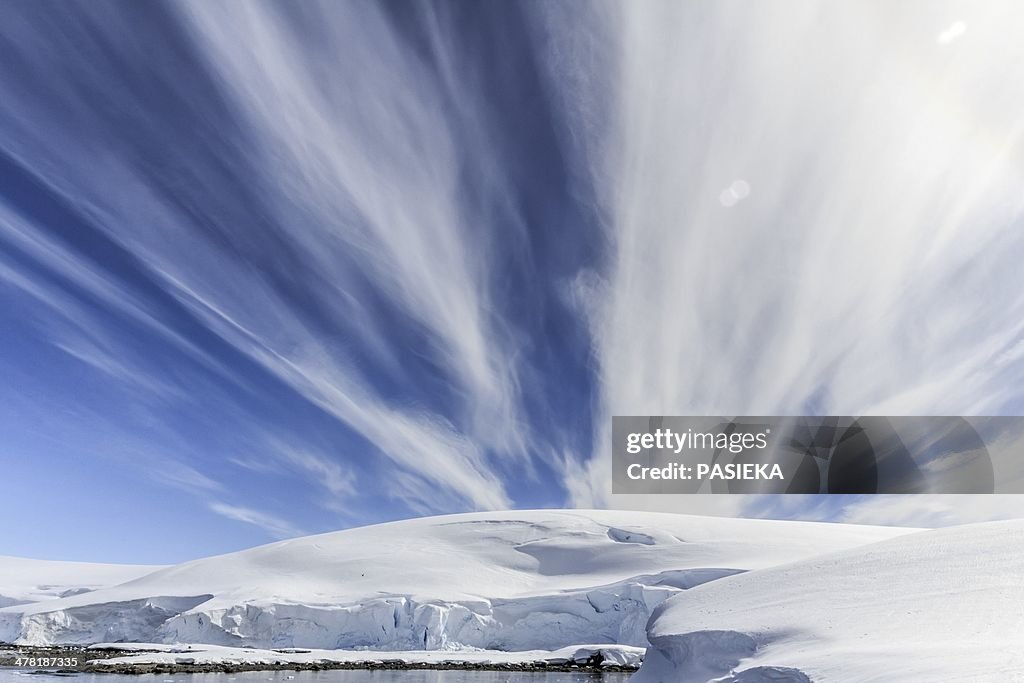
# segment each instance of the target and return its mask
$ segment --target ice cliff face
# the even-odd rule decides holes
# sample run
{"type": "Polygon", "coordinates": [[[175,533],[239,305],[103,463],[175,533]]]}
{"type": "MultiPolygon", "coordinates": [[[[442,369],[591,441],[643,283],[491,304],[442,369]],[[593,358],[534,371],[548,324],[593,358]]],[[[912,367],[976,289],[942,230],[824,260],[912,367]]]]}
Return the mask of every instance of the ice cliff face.
{"type": "Polygon", "coordinates": [[[599,588],[523,598],[454,602],[421,600],[398,596],[370,599],[347,605],[316,605],[273,603],[261,605],[247,604],[215,609],[187,608],[187,601],[173,607],[153,601],[116,603],[35,614],[21,618],[21,638],[34,642],[70,643],[127,640],[147,642],[190,642],[237,646],[304,647],[327,649],[427,650],[469,647],[502,650],[552,649],[591,641],[646,646],[645,624],[653,608],[681,589],[670,585],[651,585],[629,580],[599,588]]]}
{"type": "Polygon", "coordinates": [[[521,511],[447,516],[393,523],[302,538],[162,569],[125,583],[85,594],[0,609],[0,641],[38,644],[110,642],[187,642],[260,647],[358,648],[385,650],[481,648],[505,650],[553,649],[587,642],[647,646],[646,623],[653,610],[667,599],[699,585],[739,573],[802,559],[825,551],[849,548],[901,533],[891,529],[611,511],[521,511]]]}

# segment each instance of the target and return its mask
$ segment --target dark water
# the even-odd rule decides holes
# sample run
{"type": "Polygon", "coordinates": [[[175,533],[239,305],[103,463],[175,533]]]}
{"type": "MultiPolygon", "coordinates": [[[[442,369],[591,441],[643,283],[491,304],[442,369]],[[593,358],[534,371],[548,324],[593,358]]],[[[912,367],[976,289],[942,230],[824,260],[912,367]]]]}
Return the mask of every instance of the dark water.
{"type": "Polygon", "coordinates": [[[564,672],[513,672],[446,670],[362,670],[246,672],[242,673],[166,674],[127,675],[111,674],[78,674],[63,676],[30,673],[11,669],[0,669],[0,682],[15,681],[19,683],[57,683],[64,681],[79,683],[237,683],[260,683],[269,681],[275,683],[625,683],[631,674],[619,672],[599,673],[564,672]]]}

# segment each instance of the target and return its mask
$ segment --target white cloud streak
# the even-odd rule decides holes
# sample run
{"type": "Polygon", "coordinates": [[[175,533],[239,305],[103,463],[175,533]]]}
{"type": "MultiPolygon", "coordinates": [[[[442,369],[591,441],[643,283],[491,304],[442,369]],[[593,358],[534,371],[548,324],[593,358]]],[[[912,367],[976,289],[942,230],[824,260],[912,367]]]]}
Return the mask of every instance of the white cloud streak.
{"type": "Polygon", "coordinates": [[[223,491],[223,485],[188,465],[168,459],[150,459],[147,470],[155,480],[176,487],[196,495],[204,495],[223,491]]]}
{"type": "MultiPolygon", "coordinates": [[[[71,282],[79,293],[89,295],[165,340],[193,360],[220,377],[245,387],[244,381],[233,375],[201,350],[191,341],[171,328],[151,312],[133,291],[104,272],[102,267],[79,257],[45,233],[46,226],[34,226],[0,202],[0,235],[9,240],[51,271],[71,282]]],[[[70,336],[66,330],[56,335],[56,344],[67,353],[115,377],[125,378],[133,370],[126,365],[125,356],[130,352],[124,348],[112,348],[115,344],[96,315],[96,311],[59,288],[39,280],[12,263],[5,263],[6,259],[0,259],[0,279],[22,291],[50,309],[74,331],[70,336]]],[[[176,388],[146,378],[147,373],[137,368],[131,380],[156,395],[181,395],[176,388]]],[[[49,190],[60,194],[58,187],[50,185],[49,190]]]]}
{"type": "MultiPolygon", "coordinates": [[[[349,373],[344,372],[340,359],[330,357],[311,337],[306,337],[302,352],[287,357],[267,346],[259,336],[177,281],[169,280],[177,295],[215,332],[310,401],[360,433],[408,473],[413,473],[478,508],[487,509],[508,507],[509,502],[500,479],[488,469],[479,447],[438,416],[427,413],[393,408],[378,400],[349,373]]],[[[265,291],[264,303],[278,314],[277,318],[290,320],[289,330],[302,331],[302,322],[291,318],[284,306],[275,306],[273,292],[265,291]]]]}
{"type": "Polygon", "coordinates": [[[209,508],[214,512],[229,519],[259,527],[275,538],[282,539],[305,535],[305,532],[286,521],[269,514],[248,508],[222,503],[210,503],[209,508]]]}
{"type": "Polygon", "coordinates": [[[316,478],[328,492],[336,496],[346,496],[354,493],[354,477],[341,466],[335,462],[309,452],[287,449],[284,453],[284,458],[290,463],[316,478]]]}
{"type": "Polygon", "coordinates": [[[934,528],[966,523],[992,521],[1022,517],[1021,503],[1022,495],[989,495],[895,496],[877,496],[860,500],[843,509],[836,521],[851,523],[934,528]]]}
{"type": "MultiPolygon", "coordinates": [[[[420,56],[400,39],[379,5],[330,5],[332,11],[320,13],[314,4],[308,6],[323,34],[319,39],[290,29],[278,6],[254,4],[230,8],[202,2],[181,6],[225,87],[265,142],[260,166],[273,170],[267,181],[282,191],[278,220],[327,284],[343,297],[347,286],[334,275],[336,258],[343,251],[360,251],[364,265],[400,306],[430,331],[442,356],[470,399],[466,403],[478,441],[490,441],[509,454],[522,453],[524,441],[517,415],[518,386],[508,343],[488,304],[488,244],[459,195],[461,169],[454,134],[466,122],[453,119],[443,108],[442,83],[425,69],[420,56]],[[334,78],[329,69],[344,63],[345,79],[334,78]],[[299,209],[312,218],[298,225],[294,215],[299,209]]],[[[473,155],[485,159],[491,150],[479,149],[473,155]]],[[[480,109],[466,104],[465,112],[480,109]]]]}
{"type": "MultiPolygon", "coordinates": [[[[252,168],[263,168],[265,175],[251,180],[262,189],[276,229],[301,255],[304,280],[314,283],[332,321],[379,354],[378,360],[400,370],[401,359],[392,357],[381,323],[363,308],[352,282],[356,275],[336,266],[342,256],[361,265],[368,280],[421,326],[455,395],[453,413],[442,415],[425,406],[395,403],[379,395],[339,345],[310,328],[258,270],[218,249],[188,213],[166,201],[152,181],[115,154],[34,140],[54,161],[40,180],[94,199],[88,209],[97,226],[132,254],[215,333],[301,395],[367,439],[398,468],[432,486],[431,504],[446,508],[503,508],[512,503],[489,458],[504,455],[526,459],[527,426],[519,416],[519,392],[510,337],[491,309],[488,276],[489,243],[459,196],[461,168],[453,135],[460,122],[447,119],[442,100],[413,48],[403,42],[376,5],[334,5],[314,22],[323,33],[323,43],[291,32],[279,6],[256,4],[230,10],[198,2],[176,7],[243,121],[249,121],[258,147],[244,151],[252,168]],[[344,83],[330,71],[344,64],[344,83]]],[[[132,296],[72,259],[55,260],[45,253],[53,270],[73,278],[85,289],[169,339],[178,335],[137,306],[132,296]]],[[[20,99],[9,110],[30,132],[37,112],[20,99]]],[[[191,346],[186,350],[209,364],[214,362],[191,346]]],[[[331,477],[332,487],[343,490],[344,477],[331,477]]]]}
{"type": "MultiPolygon", "coordinates": [[[[611,497],[605,418],[614,414],[996,414],[1021,397],[1022,366],[1014,352],[1021,342],[1024,301],[1019,272],[1024,244],[1020,223],[1024,125],[1016,114],[1024,104],[1024,65],[1019,39],[1024,17],[1012,3],[959,7],[974,40],[943,51],[932,40],[936,17],[949,16],[945,3],[788,4],[723,2],[709,5],[653,2],[611,5],[618,69],[609,84],[618,94],[618,112],[604,172],[616,258],[595,330],[605,399],[586,502],[636,503],[611,497]],[[728,209],[720,204],[720,193],[738,177],[757,189],[728,209]]],[[[668,498],[658,504],[672,508],[699,503],[668,498]]]]}
{"type": "MultiPolygon", "coordinates": [[[[535,443],[523,419],[514,334],[496,313],[489,273],[498,244],[460,194],[464,174],[484,169],[494,204],[502,205],[499,161],[467,169],[463,159],[492,159],[484,134],[457,136],[457,130],[485,130],[479,112],[486,108],[449,61],[442,27],[427,32],[440,66],[433,73],[374,3],[314,5],[183,3],[174,7],[255,145],[224,165],[263,169],[253,181],[283,241],[296,250],[328,314],[400,373],[402,361],[382,336],[388,332],[360,300],[352,281],[361,275],[421,327],[455,396],[449,416],[381,396],[344,350],[310,326],[258,268],[219,249],[188,212],[168,203],[149,178],[115,152],[67,138],[36,139],[42,109],[17,96],[4,106],[19,145],[34,148],[40,180],[90,198],[87,213],[216,335],[312,403],[362,436],[393,465],[394,491],[416,510],[508,507],[512,502],[491,455],[553,452],[574,504],[743,512],[742,499],[611,497],[607,425],[612,414],[995,413],[1021,398],[1024,295],[1017,274],[1024,248],[1020,229],[1024,67],[1019,40],[1024,22],[1013,4],[905,3],[751,5],[727,0],[710,6],[662,2],[592,4],[581,18],[556,5],[537,6],[541,37],[571,26],[565,42],[541,38],[565,124],[565,149],[580,160],[579,182],[597,184],[611,264],[606,273],[585,272],[570,283],[568,297],[591,325],[601,381],[592,460],[535,443]],[[354,253],[362,273],[351,274],[337,264],[354,253]],[[290,24],[301,13],[309,24],[302,32],[290,24]]],[[[123,286],[0,209],[0,231],[39,262],[231,381],[242,381],[155,316],[123,286]]],[[[352,491],[352,481],[330,459],[296,446],[290,461],[340,497],[352,491]]],[[[95,321],[17,269],[0,264],[0,274],[88,331],[95,321]]],[[[95,343],[64,348],[114,375],[113,350],[95,343]]],[[[219,503],[217,513],[288,534],[286,522],[219,503]]],[[[102,15],[95,25],[125,31],[124,19],[102,15]]]]}

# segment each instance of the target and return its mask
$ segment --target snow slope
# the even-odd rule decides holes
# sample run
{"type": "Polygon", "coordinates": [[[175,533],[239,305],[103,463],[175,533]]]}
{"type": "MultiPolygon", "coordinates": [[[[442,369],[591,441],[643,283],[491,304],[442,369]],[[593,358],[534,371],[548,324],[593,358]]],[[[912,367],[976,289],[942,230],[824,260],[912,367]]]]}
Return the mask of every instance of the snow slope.
{"type": "Polygon", "coordinates": [[[926,531],[866,546],[709,583],[664,602],[654,613],[648,628],[651,645],[634,683],[676,683],[680,681],[939,681],[1024,681],[1024,519],[926,531]]]}
{"type": "Polygon", "coordinates": [[[668,597],[706,581],[893,537],[906,531],[886,528],[613,511],[548,510],[465,514],[403,521],[290,540],[163,569],[121,585],[78,596],[0,610],[0,640],[19,643],[184,642],[256,647],[367,648],[382,650],[428,650],[472,647],[501,650],[551,650],[584,642],[646,646],[645,625],[651,610],[668,597]]]}
{"type": "Polygon", "coordinates": [[[0,607],[44,601],[90,591],[123,583],[160,569],[159,566],[98,564],[39,560],[0,556],[0,607]]]}

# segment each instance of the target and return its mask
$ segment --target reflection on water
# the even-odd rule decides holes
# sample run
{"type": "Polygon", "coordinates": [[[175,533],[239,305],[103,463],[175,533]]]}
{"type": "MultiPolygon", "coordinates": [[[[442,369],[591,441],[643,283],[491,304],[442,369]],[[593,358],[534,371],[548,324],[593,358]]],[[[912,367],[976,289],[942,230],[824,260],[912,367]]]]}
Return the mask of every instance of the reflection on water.
{"type": "Polygon", "coordinates": [[[291,683],[625,683],[631,674],[620,672],[598,673],[570,672],[535,672],[443,670],[344,670],[322,671],[272,671],[233,673],[118,675],[120,674],[75,674],[71,675],[35,674],[26,671],[0,668],[0,681],[17,681],[21,683],[56,683],[60,681],[72,681],[80,683],[228,683],[286,682],[291,683]]]}

